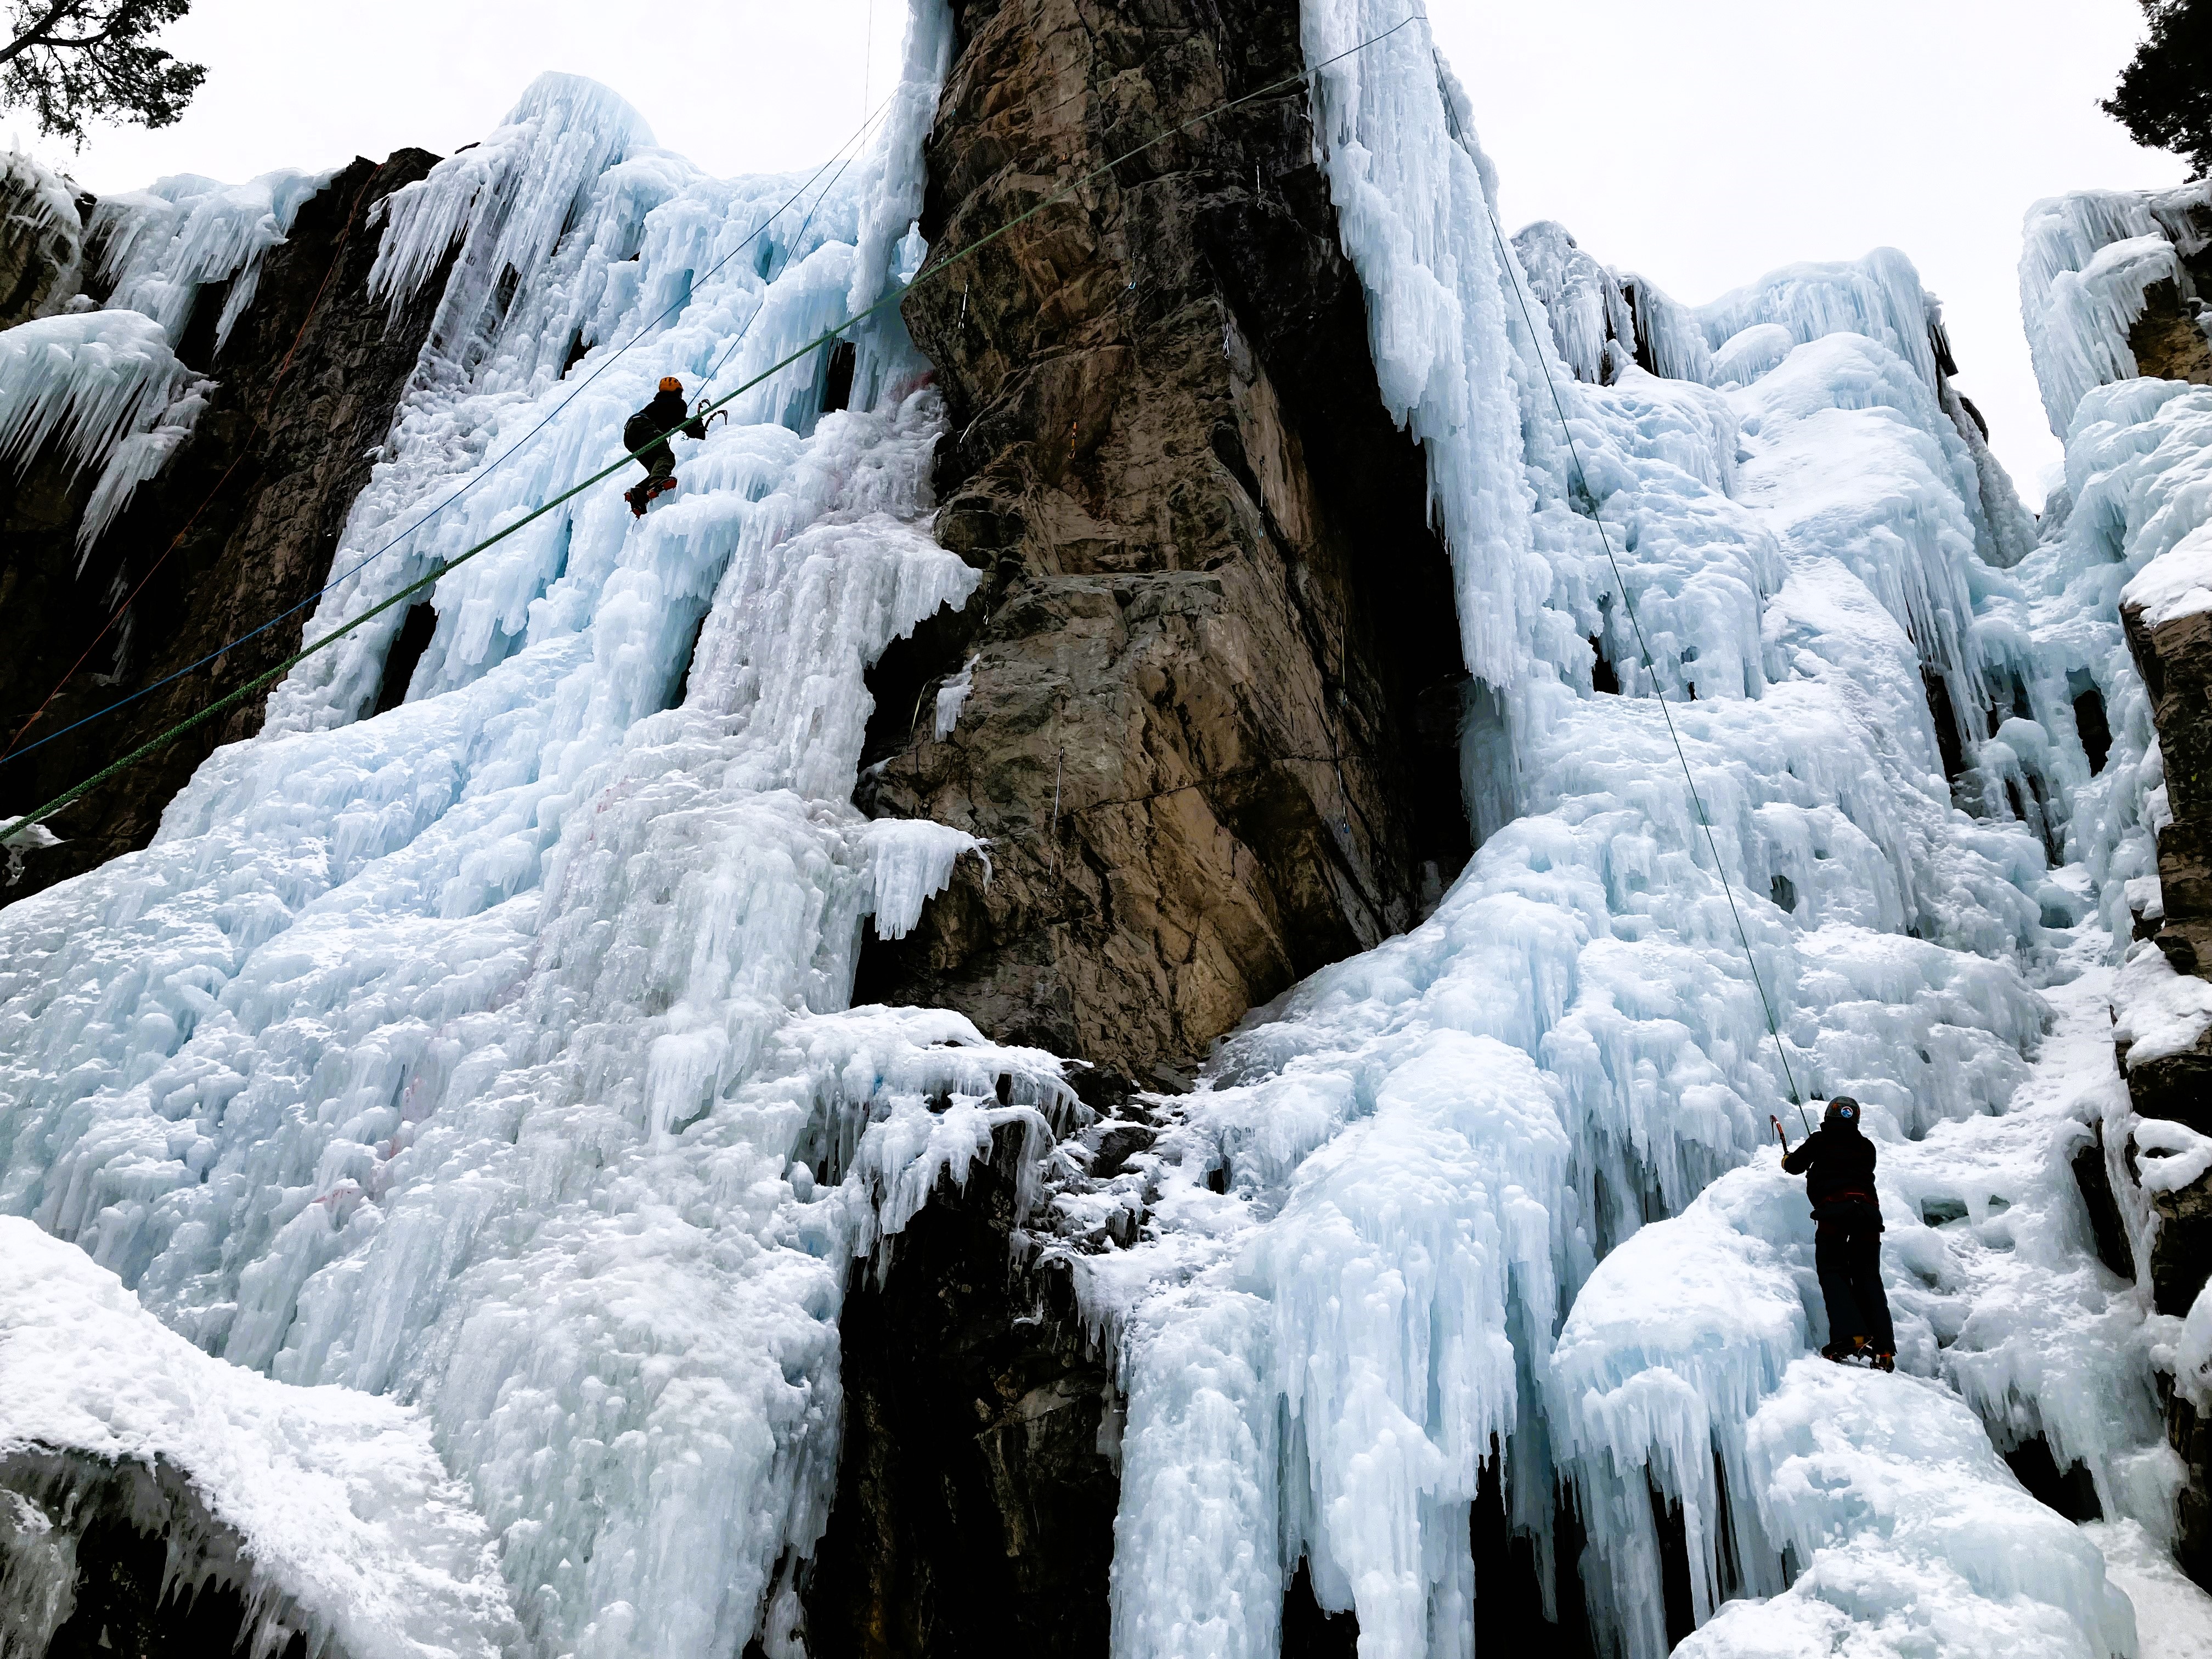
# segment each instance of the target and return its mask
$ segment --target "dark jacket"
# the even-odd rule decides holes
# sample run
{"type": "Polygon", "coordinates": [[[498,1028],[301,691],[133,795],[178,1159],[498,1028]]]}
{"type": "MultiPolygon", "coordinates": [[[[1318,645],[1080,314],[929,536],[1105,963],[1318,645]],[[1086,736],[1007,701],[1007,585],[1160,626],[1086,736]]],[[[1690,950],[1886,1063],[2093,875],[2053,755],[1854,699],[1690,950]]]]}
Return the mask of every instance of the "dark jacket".
{"type": "Polygon", "coordinates": [[[623,428],[623,438],[626,451],[635,453],[676,429],[695,439],[703,440],[707,434],[702,421],[696,416],[687,419],[687,406],[681,393],[663,391],[647,405],[629,417],[623,428]]]}
{"type": "Polygon", "coordinates": [[[1849,1215],[1861,1204],[1878,1219],[1880,1207],[1875,1188],[1876,1147],[1856,1126],[1826,1122],[1783,1158],[1784,1171],[1806,1176],[1808,1196],[1817,1218],[1849,1215]]]}

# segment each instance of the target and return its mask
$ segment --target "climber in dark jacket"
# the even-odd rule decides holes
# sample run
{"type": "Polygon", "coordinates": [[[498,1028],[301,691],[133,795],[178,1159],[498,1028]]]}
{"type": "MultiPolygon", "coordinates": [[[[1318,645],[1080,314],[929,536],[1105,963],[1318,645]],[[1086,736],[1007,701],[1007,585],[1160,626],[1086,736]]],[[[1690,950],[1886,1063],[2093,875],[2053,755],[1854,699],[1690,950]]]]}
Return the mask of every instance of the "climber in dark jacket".
{"type": "Polygon", "coordinates": [[[1848,1096],[1829,1101],[1820,1128],[1783,1158],[1784,1171],[1804,1175],[1816,1224],[1815,1265],[1826,1305],[1831,1338],[1823,1356],[1838,1361],[1864,1357],[1882,1370],[1893,1370],[1896,1340],[1879,1269],[1882,1220],[1875,1188],[1875,1146],[1861,1131],[1859,1104],[1848,1096]]]}
{"type": "Polygon", "coordinates": [[[666,440],[669,434],[678,430],[696,440],[704,440],[707,432],[701,417],[689,417],[681,380],[671,375],[660,380],[656,398],[627,420],[622,436],[625,447],[646,467],[647,477],[624,495],[635,516],[644,516],[649,501],[676,487],[673,453],[666,440]]]}

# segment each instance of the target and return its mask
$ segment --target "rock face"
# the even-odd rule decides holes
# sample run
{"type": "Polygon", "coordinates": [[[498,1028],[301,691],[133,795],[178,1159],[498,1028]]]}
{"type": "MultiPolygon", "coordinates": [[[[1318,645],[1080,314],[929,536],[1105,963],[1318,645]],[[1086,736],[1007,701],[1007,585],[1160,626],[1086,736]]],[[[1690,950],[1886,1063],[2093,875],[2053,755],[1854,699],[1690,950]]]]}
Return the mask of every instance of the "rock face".
{"type": "MultiPolygon", "coordinates": [[[[2156,941],[2179,971],[2201,973],[2212,967],[2212,611],[2197,610],[2149,626],[2139,607],[2122,610],[2131,652],[2149,695],[2163,760],[2172,819],[2158,835],[2159,873],[2165,920],[2156,941]]],[[[2199,1081],[2212,1085],[2212,1058],[2207,1058],[2199,1081]]]]}
{"type": "Polygon", "coordinates": [[[1065,1279],[1022,1273],[1012,1247],[1024,1137],[1008,1129],[996,1139],[992,1163],[971,1171],[962,1190],[946,1180],[896,1243],[889,1273],[879,1282],[866,1264],[857,1269],[841,1323],[847,1431],[830,1527],[814,1559],[806,1589],[808,1650],[821,1659],[921,1656],[947,1659],[1016,1651],[1073,1657],[1106,1653],[1121,1407],[1106,1364],[1086,1354],[1065,1279]]]}
{"type": "Polygon", "coordinates": [[[161,1659],[161,1656],[228,1654],[259,1640],[254,1650],[278,1659],[305,1659],[308,1640],[282,1606],[258,1605],[249,1559],[236,1533],[210,1516],[186,1479],[167,1463],[106,1462],[82,1455],[25,1449],[0,1460],[0,1640],[9,1652],[53,1659],[161,1659]]]}
{"type": "MultiPolygon", "coordinates": [[[[428,300],[392,313],[367,291],[378,241],[368,221],[384,196],[424,174],[437,158],[405,149],[380,166],[360,159],[300,209],[288,240],[266,256],[254,299],[213,362],[188,331],[179,356],[217,382],[191,435],[80,562],[75,532],[94,481],[43,453],[0,489],[0,744],[4,748],[59,683],[63,688],[22,736],[27,744],[164,678],[303,599],[322,584],[352,501],[365,483],[430,320],[428,300]],[[113,628],[109,617],[135,589],[137,596],[113,628]]],[[[226,656],[132,704],[0,767],[0,804],[19,812],[56,795],[296,650],[307,611],[301,609],[226,656]]],[[[64,844],[24,855],[21,877],[0,894],[9,902],[148,842],[167,802],[212,749],[257,730],[264,706],[258,695],[57,815],[47,825],[64,844]]]]}
{"type": "Polygon", "coordinates": [[[2175,1553],[2178,1564],[2198,1584],[2212,1589],[2212,1422],[2198,1413],[2186,1397],[2177,1391],[2170,1394],[2166,1404],[2167,1439],[2190,1471],[2190,1479],[2178,1496],[2175,1553]]]}
{"type": "Polygon", "coordinates": [[[84,287],[84,223],[92,198],[77,196],[61,180],[16,154],[0,158],[0,330],[63,309],[84,287]]]}
{"type": "Polygon", "coordinates": [[[2129,345],[2142,375],[2212,385],[2212,338],[2208,338],[2202,320],[2203,302],[2184,298],[2176,282],[2155,283],[2143,293],[2143,309],[2130,329],[2129,345]]]}
{"type": "MultiPolygon", "coordinates": [[[[965,611],[941,616],[879,665],[862,805],[876,815],[932,817],[993,841],[994,877],[963,869],[907,940],[869,951],[854,997],[956,1006],[994,1035],[1090,1060],[1107,1092],[1178,1084],[1222,1032],[1300,977],[1410,924],[1469,852],[1452,758],[1464,681],[1444,550],[1427,524],[1422,459],[1382,412],[1367,346],[1364,304],[1313,157],[1304,86],[1295,83],[1124,162],[906,301],[906,320],[947,393],[954,433],[940,457],[939,538],[986,574],[965,611]],[[969,691],[942,738],[936,696],[972,659],[969,691]]],[[[1060,184],[1217,105],[1300,74],[1296,7],[1285,0],[1101,9],[1053,0],[1035,9],[970,0],[955,6],[959,46],[929,146],[925,233],[939,249],[967,246],[1034,206],[1060,184]]]]}

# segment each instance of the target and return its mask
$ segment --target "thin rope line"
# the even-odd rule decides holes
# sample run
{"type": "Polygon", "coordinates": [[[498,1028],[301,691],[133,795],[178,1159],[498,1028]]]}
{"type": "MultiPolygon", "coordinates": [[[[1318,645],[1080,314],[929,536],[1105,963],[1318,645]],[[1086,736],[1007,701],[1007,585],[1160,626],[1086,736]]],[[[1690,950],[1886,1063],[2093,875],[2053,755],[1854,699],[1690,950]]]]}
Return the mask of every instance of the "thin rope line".
{"type": "MultiPolygon", "coordinates": [[[[0,846],[176,738],[240,702],[403,599],[433,585],[453,570],[572,498],[616,473],[682,429],[680,422],[404,587],[208,707],[199,711],[0,831],[0,846]]],[[[834,325],[697,413],[711,413],[911,294],[920,284],[972,256],[1130,159],[1158,144],[1238,107],[1311,80],[1319,71],[1386,40],[1417,20],[1410,15],[1400,23],[1311,68],[1224,103],[1156,135],[1073,180],[1000,227],[920,270],[913,280],[834,325]]]]}
{"type": "Polygon", "coordinates": [[[678,299],[644,325],[509,448],[502,451],[402,532],[312,593],[250,630],[158,680],[65,726],[36,742],[0,756],[0,766],[30,753],[76,729],[116,712],[207,665],[330,593],[368,565],[409,540],[522,449],[578,399],[595,380],[696,295],[696,283],[708,278],[739,253],[802,198],[855,141],[862,137],[890,102],[888,95],[859,130],[735,247],[693,280],[692,293],[678,299]]]}
{"type": "Polygon", "coordinates": [[[1630,591],[1615,556],[1553,377],[1515,261],[1510,257],[1496,218],[1484,196],[1484,212],[1499,251],[1501,266],[1513,289],[1585,497],[1591,501],[1591,522],[1595,526],[1620,591],[1669,737],[1676,754],[1742,946],[1791,1097],[1803,1116],[1803,1104],[1764,981],[1705,809],[1676,728],[1630,591]]]}
{"type": "MultiPolygon", "coordinates": [[[[795,251],[802,242],[828,196],[857,155],[848,155],[821,191],[796,234],[790,240],[783,264],[766,279],[762,299],[702,382],[702,392],[710,392],[713,383],[750,334],[750,328],[765,309],[767,295],[766,288],[789,270],[795,251]]],[[[875,113],[879,114],[890,100],[888,97],[875,113]]],[[[872,125],[875,115],[869,118],[872,125]]]]}

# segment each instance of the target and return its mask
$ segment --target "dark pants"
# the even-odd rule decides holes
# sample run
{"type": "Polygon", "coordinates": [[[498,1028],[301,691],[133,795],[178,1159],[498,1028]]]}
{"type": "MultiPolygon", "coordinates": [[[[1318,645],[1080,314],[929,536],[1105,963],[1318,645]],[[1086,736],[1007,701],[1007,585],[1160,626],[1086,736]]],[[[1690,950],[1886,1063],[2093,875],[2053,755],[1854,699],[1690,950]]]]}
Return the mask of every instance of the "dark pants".
{"type": "Polygon", "coordinates": [[[672,477],[674,471],[675,463],[671,446],[665,441],[641,452],[636,458],[647,470],[647,477],[640,489],[672,477]]]}
{"type": "Polygon", "coordinates": [[[1878,1212],[1870,1206],[1853,1205],[1818,1219],[1815,1239],[1815,1267],[1826,1304],[1831,1346],[1846,1349],[1853,1337],[1863,1337],[1875,1352],[1894,1352],[1895,1338],[1879,1268],[1881,1231],[1878,1212]]]}

